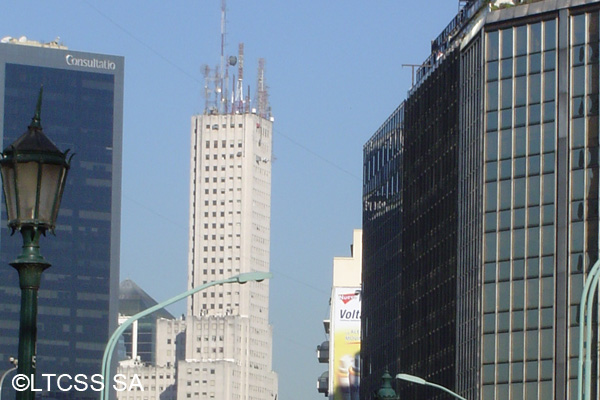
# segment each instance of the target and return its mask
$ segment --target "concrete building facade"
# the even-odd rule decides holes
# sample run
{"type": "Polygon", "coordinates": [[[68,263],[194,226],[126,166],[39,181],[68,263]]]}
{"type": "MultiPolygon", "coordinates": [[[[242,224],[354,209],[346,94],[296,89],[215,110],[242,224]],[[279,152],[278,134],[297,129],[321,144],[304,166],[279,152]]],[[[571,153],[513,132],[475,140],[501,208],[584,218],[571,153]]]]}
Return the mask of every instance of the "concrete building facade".
{"type": "MultiPolygon", "coordinates": [[[[272,117],[246,112],[229,114],[219,113],[207,113],[192,117],[192,152],[190,218],[189,288],[211,281],[222,279],[244,272],[269,271],[272,141],[272,117]]],[[[251,282],[244,285],[216,286],[198,293],[190,298],[188,305],[185,360],[178,361],[178,400],[205,394],[207,398],[272,400],[277,394],[277,376],[272,370],[272,329],[269,323],[269,286],[267,281],[259,283],[251,282]],[[192,378],[196,372],[208,374],[206,379],[192,378]]]]}
{"type": "MultiPolygon", "coordinates": [[[[159,318],[152,320],[154,339],[152,343],[152,351],[153,361],[145,360],[141,357],[131,358],[131,353],[127,353],[127,358],[120,361],[116,373],[124,375],[126,382],[139,382],[144,390],[137,390],[116,391],[117,400],[175,400],[177,396],[177,360],[185,358],[185,341],[186,319],[159,318]]],[[[139,335],[139,330],[136,332],[132,331],[129,336],[132,342],[135,334],[139,335]]]]}
{"type": "MultiPolygon", "coordinates": [[[[235,104],[224,106],[225,98],[216,101],[223,109],[209,105],[203,114],[193,116],[191,125],[190,210],[188,289],[243,273],[269,271],[270,248],[271,177],[273,125],[264,84],[264,60],[260,59],[259,67],[258,109],[249,109],[249,98],[242,99],[242,82],[238,80],[238,88],[235,104]]],[[[275,400],[278,386],[277,375],[272,368],[272,328],[269,322],[269,282],[263,281],[213,286],[188,297],[188,310],[185,318],[173,320],[157,320],[156,330],[155,367],[175,368],[176,399],[275,400]]],[[[162,400],[161,393],[157,391],[154,398],[162,400]]],[[[129,368],[128,363],[121,363],[122,370],[129,368]]],[[[222,93],[220,85],[214,93],[222,93]]]]}

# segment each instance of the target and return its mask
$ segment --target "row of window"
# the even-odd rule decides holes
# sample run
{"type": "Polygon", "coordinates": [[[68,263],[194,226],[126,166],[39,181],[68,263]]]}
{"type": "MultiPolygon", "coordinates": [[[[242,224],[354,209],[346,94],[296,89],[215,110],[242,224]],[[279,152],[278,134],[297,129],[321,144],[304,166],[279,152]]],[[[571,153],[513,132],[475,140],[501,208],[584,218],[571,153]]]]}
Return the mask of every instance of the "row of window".
{"type": "MultiPolygon", "coordinates": [[[[219,141],[214,139],[212,148],[219,148],[219,141]]],[[[222,139],[220,148],[227,148],[227,141],[222,139]]],[[[205,142],[205,146],[206,150],[211,148],[210,140],[206,140],[205,142]]],[[[241,140],[239,140],[237,144],[238,149],[239,148],[243,148],[243,144],[241,140]]],[[[234,141],[230,141],[229,146],[229,148],[233,148],[235,147],[235,143],[234,141]]]]}
{"type": "MultiPolygon", "coordinates": [[[[485,181],[490,182],[500,180],[551,173],[555,170],[555,153],[548,153],[542,155],[536,154],[528,157],[522,156],[498,161],[490,161],[485,164],[485,181]]],[[[582,150],[581,152],[573,153],[576,167],[578,165],[584,166],[584,155],[582,150]]],[[[590,162],[591,158],[587,161],[590,162]]]]}
{"type": "Polygon", "coordinates": [[[556,51],[548,51],[548,52],[533,54],[529,56],[519,56],[512,58],[508,58],[501,61],[488,61],[486,72],[486,81],[491,82],[525,76],[534,74],[538,75],[542,72],[547,72],[551,74],[556,68],[556,51]]]}
{"type": "MultiPolygon", "coordinates": [[[[540,126],[539,124],[528,126],[517,127],[510,129],[504,129],[499,132],[495,130],[487,132],[485,136],[486,141],[485,146],[485,161],[492,161],[501,160],[519,157],[537,155],[541,153],[555,152],[556,135],[555,122],[547,122],[540,126]]],[[[582,139],[572,139],[579,143],[582,139]]]]}
{"type": "MultiPolygon", "coordinates": [[[[550,277],[487,283],[484,286],[484,313],[499,313],[508,311],[515,312],[515,310],[534,309],[541,307],[552,307],[554,304],[554,278],[550,277]]],[[[508,330],[510,318],[507,314],[505,320],[499,320],[497,328],[498,331],[508,330]]],[[[512,316],[515,321],[520,319],[521,324],[517,325],[520,329],[515,330],[522,330],[523,314],[512,316]]],[[[553,317],[550,312],[547,319],[548,327],[552,327],[553,317]]],[[[528,318],[532,323],[528,328],[533,329],[537,326],[538,322],[528,318]]],[[[490,327],[488,324],[487,328],[489,332],[490,327]]]]}
{"type": "MultiPolygon", "coordinates": [[[[210,262],[212,265],[213,264],[217,263],[217,259],[218,259],[218,263],[224,263],[225,258],[218,258],[212,257],[211,259],[210,257],[210,262]]],[[[234,260],[239,261],[240,259],[240,257],[228,257],[227,260],[230,261],[234,260]]],[[[203,258],[203,262],[206,264],[208,264],[209,263],[209,258],[203,258]]],[[[237,267],[236,272],[239,272],[239,268],[238,269],[237,267]]],[[[232,269],[228,269],[228,272],[232,271],[230,270],[232,269]]]]}
{"type": "MultiPolygon", "coordinates": [[[[515,77],[487,83],[486,100],[486,110],[488,111],[537,104],[544,102],[550,102],[555,100],[556,82],[556,75],[553,70],[544,74],[531,74],[527,76],[515,77]]],[[[545,113],[544,120],[553,119],[554,112],[548,108],[543,110],[545,113]]],[[[515,112],[515,126],[521,125],[518,113],[515,112]]]]}
{"type": "MultiPolygon", "coordinates": [[[[218,304],[218,309],[223,310],[221,309],[227,308],[225,309],[230,310],[234,305],[236,308],[239,307],[239,303],[234,303],[236,304],[227,304],[225,308],[223,304],[218,304]]],[[[208,310],[208,309],[212,310],[216,309],[215,304],[210,304],[210,306],[206,305],[208,304],[203,303],[202,305],[202,309],[204,310],[208,310]]],[[[239,272],[239,270],[235,271],[238,272],[239,272]]]]}
{"type": "MultiPolygon", "coordinates": [[[[207,129],[219,130],[219,125],[217,124],[209,125],[211,124],[206,124],[205,127],[207,129]]],[[[220,126],[224,129],[228,128],[227,127],[227,124],[224,123],[220,126]]],[[[231,128],[235,128],[235,125],[232,121],[229,126],[231,128]]],[[[242,123],[238,123],[238,128],[242,128],[243,126],[243,124],[242,123]]]]}
{"type": "Polygon", "coordinates": [[[556,20],[550,20],[516,27],[511,27],[487,33],[486,37],[487,41],[486,56],[486,60],[495,60],[502,59],[556,49],[557,38],[556,25],[556,20]]]}
{"type": "MultiPolygon", "coordinates": [[[[554,204],[549,204],[542,207],[536,206],[532,206],[527,208],[509,209],[498,212],[486,212],[484,219],[484,230],[486,233],[491,232],[499,232],[511,229],[516,230],[526,228],[535,228],[541,225],[553,225],[555,208],[554,204]]],[[[512,237],[514,240],[525,239],[521,232],[512,237]]],[[[500,239],[505,240],[509,238],[505,236],[500,239]]]]}
{"type": "MultiPolygon", "coordinates": [[[[555,176],[552,174],[536,175],[508,180],[510,179],[489,182],[484,184],[485,196],[485,211],[507,210],[511,208],[517,209],[527,206],[549,205],[554,203],[555,199],[555,176]]],[[[572,199],[582,199],[587,187],[590,185],[584,186],[585,181],[575,181],[571,182],[572,199]]]]}

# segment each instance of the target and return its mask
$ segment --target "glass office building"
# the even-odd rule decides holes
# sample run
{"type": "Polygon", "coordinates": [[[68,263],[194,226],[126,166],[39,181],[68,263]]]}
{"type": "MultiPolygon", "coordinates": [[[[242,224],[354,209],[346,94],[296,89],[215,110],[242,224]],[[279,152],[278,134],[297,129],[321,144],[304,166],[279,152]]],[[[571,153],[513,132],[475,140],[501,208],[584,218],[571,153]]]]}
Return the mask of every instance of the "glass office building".
{"type": "Polygon", "coordinates": [[[370,233],[363,237],[363,248],[368,248],[369,252],[363,252],[363,262],[368,264],[370,268],[363,268],[362,308],[361,329],[362,341],[361,346],[367,346],[366,350],[361,348],[362,362],[361,370],[369,369],[368,373],[362,372],[361,388],[372,376],[373,385],[379,384],[385,367],[392,371],[391,363],[396,361],[389,356],[398,353],[399,342],[389,339],[398,334],[400,297],[398,290],[400,276],[395,268],[389,268],[400,264],[400,242],[402,233],[400,229],[402,212],[400,179],[402,175],[404,102],[395,110],[364,147],[363,230],[370,233]]]}
{"type": "MultiPolygon", "coordinates": [[[[374,242],[369,247],[369,238],[390,227],[369,223],[369,213],[364,213],[363,307],[369,305],[369,270],[385,269],[397,287],[385,290],[403,304],[387,314],[363,308],[364,323],[376,331],[363,336],[362,352],[369,351],[371,338],[389,338],[387,342],[377,344],[378,349],[392,349],[394,354],[379,355],[363,354],[363,360],[380,360],[362,368],[365,399],[374,388],[385,366],[389,371],[412,373],[448,387],[469,399],[575,399],[576,392],[579,328],[578,308],[586,274],[598,258],[598,148],[600,92],[600,1],[592,0],[565,2],[547,1],[526,1],[510,7],[479,1],[468,3],[432,45],[432,56],[425,62],[405,103],[421,102],[417,112],[422,118],[409,118],[407,105],[402,129],[404,133],[404,163],[397,169],[384,159],[378,168],[384,171],[401,171],[401,210],[396,231],[403,232],[395,242],[401,255],[396,261],[385,265],[374,256],[391,244],[374,242]],[[409,190],[410,170],[421,157],[433,162],[439,159],[438,144],[446,132],[457,137],[456,156],[447,158],[449,163],[433,181],[419,180],[425,191],[409,190]],[[436,372],[440,363],[426,364],[440,355],[435,336],[443,321],[435,317],[445,303],[454,304],[444,312],[453,332],[448,347],[454,358],[439,359],[453,376],[450,382],[436,372]],[[427,199],[447,200],[456,192],[456,206],[437,216],[437,202],[426,208],[427,199]],[[422,361],[413,360],[394,342],[407,343],[416,338],[422,361]],[[451,95],[457,103],[457,124],[445,122],[442,117],[452,103],[451,95]],[[407,137],[413,128],[425,143],[420,149],[409,149],[407,137]],[[435,84],[446,99],[423,98],[423,87],[435,84]],[[426,304],[413,319],[403,319],[402,310],[420,302],[426,304]],[[442,70],[456,68],[457,91],[451,83],[439,79],[442,70]],[[451,286],[435,293],[437,271],[441,266],[450,279],[440,284],[451,286]],[[440,249],[449,234],[456,238],[455,247],[440,249]],[[418,262],[439,250],[442,261],[418,262]],[[432,216],[440,226],[442,217],[450,220],[445,228],[431,226],[432,216]],[[405,255],[416,250],[420,257],[412,265],[405,255]],[[433,294],[453,292],[454,298],[442,301],[433,294]],[[382,320],[398,318],[400,323],[393,329],[382,320]],[[422,229],[408,234],[410,219],[422,229]],[[404,292],[408,279],[416,290],[404,292]],[[421,287],[419,276],[426,276],[428,284],[421,287]],[[458,179],[446,185],[456,172],[458,179]],[[425,206],[423,214],[413,212],[425,206]],[[421,324],[422,318],[434,323],[421,324]]],[[[370,154],[381,150],[376,135],[365,146],[365,166],[372,164],[370,154]]],[[[365,208],[371,193],[372,177],[365,173],[364,194],[365,208]]],[[[413,396],[435,395],[413,386],[413,396]]],[[[597,383],[598,357],[591,367],[597,383]]],[[[398,383],[398,391],[406,394],[406,384],[398,383]]]]}
{"type": "MultiPolygon", "coordinates": [[[[574,224],[558,231],[559,220],[569,214],[567,201],[578,199],[570,205],[577,210],[584,195],[584,178],[578,175],[578,182],[568,179],[580,192],[569,199],[557,193],[557,179],[567,166],[570,157],[562,158],[557,140],[556,110],[557,106],[557,25],[556,15],[549,18],[486,31],[484,168],[483,329],[482,358],[483,367],[482,382],[483,396],[549,398],[553,393],[553,377],[565,367],[552,362],[568,329],[564,319],[570,304],[576,305],[580,299],[574,298],[568,303],[554,295],[566,295],[569,279],[581,287],[583,261],[575,275],[571,276],[563,247],[567,247],[569,229],[579,254],[583,252],[584,210],[574,224]]],[[[561,184],[560,191],[567,192],[568,188],[561,184]]],[[[576,173],[585,171],[583,163],[576,173]]]]}
{"type": "MultiPolygon", "coordinates": [[[[459,51],[450,50],[444,63],[430,73],[429,78],[413,89],[411,95],[380,129],[365,147],[365,178],[363,228],[367,233],[363,238],[363,336],[362,365],[361,395],[366,398],[380,383],[380,378],[385,370],[409,372],[448,386],[453,386],[456,332],[456,235],[458,120],[458,93],[459,51]]],[[[436,391],[419,392],[414,386],[399,387],[397,392],[401,398],[435,398],[436,391]]]]}
{"type": "MultiPolygon", "coordinates": [[[[92,374],[99,373],[103,351],[109,335],[116,328],[118,306],[122,136],[123,82],[124,61],[121,57],[70,51],[63,47],[53,48],[44,46],[1,43],[0,48],[0,122],[2,128],[2,149],[26,131],[34,111],[40,84],[44,87],[41,122],[47,136],[62,150],[70,149],[74,154],[56,227],[56,237],[41,238],[41,252],[53,266],[44,272],[39,293],[37,360],[38,380],[42,373],[92,374]]],[[[19,254],[20,236],[11,237],[3,204],[0,239],[0,363],[17,354],[20,301],[20,293],[17,273],[7,264],[19,254]]],[[[44,397],[75,398],[98,398],[98,392],[71,392],[41,393],[44,397]]]]}

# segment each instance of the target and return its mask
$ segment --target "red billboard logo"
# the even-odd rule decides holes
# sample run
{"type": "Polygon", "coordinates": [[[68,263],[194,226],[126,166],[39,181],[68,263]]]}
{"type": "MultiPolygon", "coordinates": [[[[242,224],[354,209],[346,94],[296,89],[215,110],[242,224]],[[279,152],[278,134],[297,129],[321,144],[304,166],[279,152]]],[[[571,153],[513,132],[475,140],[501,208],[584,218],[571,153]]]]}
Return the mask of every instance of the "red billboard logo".
{"type": "Polygon", "coordinates": [[[346,304],[350,301],[357,296],[357,293],[352,293],[350,294],[340,294],[339,297],[341,301],[345,304],[346,304]]]}

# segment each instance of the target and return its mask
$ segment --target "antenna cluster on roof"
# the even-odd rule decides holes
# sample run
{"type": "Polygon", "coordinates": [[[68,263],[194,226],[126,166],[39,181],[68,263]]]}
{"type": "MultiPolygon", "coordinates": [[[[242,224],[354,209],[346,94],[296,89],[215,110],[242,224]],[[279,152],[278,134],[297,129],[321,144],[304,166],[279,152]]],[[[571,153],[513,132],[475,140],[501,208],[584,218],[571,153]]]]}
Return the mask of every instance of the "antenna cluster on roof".
{"type": "Polygon", "coordinates": [[[210,67],[206,65],[202,67],[205,82],[204,91],[205,106],[204,114],[225,114],[232,113],[236,114],[254,112],[267,119],[272,115],[268,102],[268,87],[265,82],[264,71],[265,59],[259,59],[256,100],[258,110],[250,108],[250,89],[249,85],[245,96],[243,88],[244,66],[244,43],[239,43],[237,57],[232,55],[226,58],[225,54],[226,40],[226,0],[221,0],[221,45],[220,64],[212,72],[210,67]],[[238,65],[238,78],[233,75],[230,92],[229,87],[229,68],[238,65]]]}

